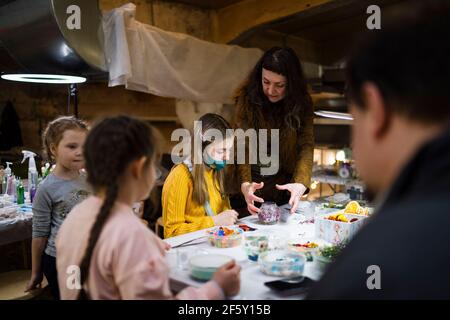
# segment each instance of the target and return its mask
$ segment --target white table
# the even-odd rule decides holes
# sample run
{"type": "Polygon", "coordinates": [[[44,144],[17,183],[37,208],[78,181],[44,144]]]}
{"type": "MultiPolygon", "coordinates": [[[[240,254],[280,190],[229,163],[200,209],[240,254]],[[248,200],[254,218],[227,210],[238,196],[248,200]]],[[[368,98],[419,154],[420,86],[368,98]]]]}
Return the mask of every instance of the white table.
{"type": "Polygon", "coordinates": [[[15,209],[17,213],[17,216],[11,219],[0,219],[0,245],[3,245],[11,243],[25,240],[31,238],[32,234],[32,213],[30,204],[26,204],[22,205],[14,205],[10,207],[15,209]]]}
{"type": "MultiPolygon", "coordinates": [[[[171,269],[170,279],[173,290],[178,291],[187,286],[192,286],[197,287],[202,285],[202,282],[192,279],[189,275],[189,271],[180,267],[177,263],[177,253],[191,256],[202,253],[221,254],[231,256],[241,267],[241,289],[239,294],[233,299],[253,299],[257,300],[280,299],[298,299],[303,297],[299,295],[286,297],[281,297],[264,285],[264,282],[280,279],[281,277],[270,276],[263,274],[260,270],[257,262],[253,262],[248,259],[246,255],[242,243],[240,246],[232,248],[218,248],[212,247],[207,241],[195,245],[171,249],[167,255],[167,260],[171,269]]],[[[288,239],[294,238],[297,239],[313,240],[323,245],[325,241],[315,238],[315,229],[313,223],[301,223],[303,216],[300,214],[293,214],[286,223],[279,223],[275,225],[260,225],[256,216],[251,216],[240,220],[238,224],[246,224],[252,227],[279,235],[284,235],[288,239]]],[[[183,243],[187,241],[205,236],[206,230],[198,231],[164,240],[173,246],[183,243]]],[[[317,280],[321,277],[321,273],[314,262],[307,262],[305,266],[304,275],[313,279],[317,280]]],[[[316,215],[332,212],[337,209],[328,209],[325,211],[316,211],[316,215]]]]}

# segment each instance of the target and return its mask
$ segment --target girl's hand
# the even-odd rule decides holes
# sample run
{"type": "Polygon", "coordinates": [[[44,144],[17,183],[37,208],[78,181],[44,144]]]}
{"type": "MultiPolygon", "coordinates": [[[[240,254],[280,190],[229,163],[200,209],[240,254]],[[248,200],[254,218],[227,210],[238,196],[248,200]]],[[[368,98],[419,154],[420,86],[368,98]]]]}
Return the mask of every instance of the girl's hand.
{"type": "Polygon", "coordinates": [[[280,185],[276,185],[277,190],[286,190],[290,192],[291,193],[291,197],[290,198],[289,203],[291,206],[290,214],[295,213],[296,210],[298,206],[300,199],[301,196],[303,195],[307,188],[302,184],[298,183],[289,183],[291,184],[280,185]]]}
{"type": "Polygon", "coordinates": [[[238,213],[234,210],[226,210],[217,215],[212,217],[213,221],[216,226],[223,226],[232,225],[236,222],[238,217],[238,213]]]}
{"type": "Polygon", "coordinates": [[[227,297],[237,295],[240,289],[240,273],[241,267],[233,261],[231,261],[217,270],[214,274],[213,279],[222,289],[227,297]]]}
{"type": "Polygon", "coordinates": [[[42,272],[34,275],[33,274],[27,285],[25,289],[25,292],[28,292],[37,288],[40,287],[43,280],[43,274],[42,272]]]}
{"type": "Polygon", "coordinates": [[[169,251],[171,249],[171,245],[163,241],[164,245],[164,247],[165,251],[169,251]]]}
{"type": "Polygon", "coordinates": [[[155,233],[155,237],[156,239],[158,244],[158,248],[160,252],[164,257],[166,253],[167,252],[171,249],[171,245],[166,242],[165,241],[161,239],[155,233]]]}
{"type": "Polygon", "coordinates": [[[247,204],[247,208],[249,212],[253,215],[259,213],[260,209],[255,206],[254,203],[255,201],[263,203],[264,201],[265,200],[254,195],[255,191],[264,187],[264,182],[258,183],[243,182],[241,186],[241,191],[245,198],[245,200],[247,204]]]}

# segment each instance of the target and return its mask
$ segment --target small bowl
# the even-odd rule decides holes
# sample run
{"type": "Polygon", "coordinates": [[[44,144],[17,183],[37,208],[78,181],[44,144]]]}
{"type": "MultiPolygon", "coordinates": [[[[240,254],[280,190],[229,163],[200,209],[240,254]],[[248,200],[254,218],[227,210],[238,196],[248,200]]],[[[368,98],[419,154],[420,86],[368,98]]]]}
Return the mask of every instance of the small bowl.
{"type": "Polygon", "coordinates": [[[244,248],[246,253],[249,260],[253,261],[257,261],[260,254],[268,250],[269,248],[269,238],[267,235],[261,234],[248,234],[245,236],[244,243],[244,248]]]}
{"type": "Polygon", "coordinates": [[[288,242],[288,246],[289,250],[297,252],[306,253],[311,253],[316,250],[319,246],[316,242],[312,241],[292,240],[288,242]],[[304,245],[308,244],[309,243],[313,246],[309,247],[305,246],[304,245]]]}
{"type": "Polygon", "coordinates": [[[261,205],[260,210],[258,214],[259,222],[263,224],[275,224],[279,222],[281,215],[281,208],[280,208],[273,202],[266,202],[261,205]]]}
{"type": "Polygon", "coordinates": [[[207,281],[211,279],[216,271],[222,266],[227,263],[233,260],[232,258],[224,255],[208,254],[207,255],[203,254],[204,255],[198,255],[193,257],[189,260],[189,264],[191,277],[201,281],[207,281]]]}
{"type": "Polygon", "coordinates": [[[316,266],[320,272],[325,272],[329,265],[331,264],[332,260],[329,259],[317,254],[314,252],[312,253],[313,259],[314,262],[315,260],[316,266]]]}
{"type": "Polygon", "coordinates": [[[320,253],[320,248],[317,248],[311,252],[312,256],[317,268],[320,272],[325,272],[329,266],[334,260],[330,258],[326,257],[325,257],[321,254],[320,253]]]}
{"type": "Polygon", "coordinates": [[[293,238],[289,240],[287,245],[289,251],[304,253],[307,259],[308,262],[313,261],[313,257],[312,253],[318,249],[320,245],[320,240],[313,238],[306,238],[300,237],[302,238],[293,238]],[[309,242],[310,246],[306,246],[309,242]]]}
{"type": "Polygon", "coordinates": [[[243,230],[239,228],[231,227],[219,227],[209,232],[208,240],[211,245],[217,248],[229,248],[239,246],[242,242],[242,236],[243,230]],[[217,234],[221,228],[224,229],[233,230],[234,233],[229,235],[219,235],[217,234]]]}
{"type": "Polygon", "coordinates": [[[274,251],[269,251],[265,252],[260,255],[259,264],[261,271],[267,275],[276,276],[290,277],[299,276],[303,274],[304,268],[306,262],[306,258],[304,254],[290,251],[282,250],[276,250],[274,251]]]}

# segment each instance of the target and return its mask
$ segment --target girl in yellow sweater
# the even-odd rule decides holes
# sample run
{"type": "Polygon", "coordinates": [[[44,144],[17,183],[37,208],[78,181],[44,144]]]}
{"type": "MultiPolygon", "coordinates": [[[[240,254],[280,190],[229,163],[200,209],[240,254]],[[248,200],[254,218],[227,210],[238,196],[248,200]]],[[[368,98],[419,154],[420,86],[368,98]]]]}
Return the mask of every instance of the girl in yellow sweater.
{"type": "Polygon", "coordinates": [[[238,213],[231,209],[228,196],[224,193],[224,166],[229,157],[233,144],[234,136],[230,126],[226,120],[217,114],[206,114],[200,118],[194,129],[193,141],[202,141],[197,148],[193,142],[191,156],[187,158],[180,164],[173,167],[164,184],[162,194],[164,233],[165,238],[179,235],[211,227],[217,225],[232,225],[237,221],[238,213]]]}

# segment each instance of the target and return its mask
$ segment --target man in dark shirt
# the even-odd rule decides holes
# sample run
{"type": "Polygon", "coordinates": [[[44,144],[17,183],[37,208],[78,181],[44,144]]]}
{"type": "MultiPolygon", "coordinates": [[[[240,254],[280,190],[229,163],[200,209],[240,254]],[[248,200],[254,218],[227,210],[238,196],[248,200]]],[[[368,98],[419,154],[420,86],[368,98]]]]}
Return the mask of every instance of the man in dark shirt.
{"type": "Polygon", "coordinates": [[[352,139],[356,164],[359,172],[371,192],[376,195],[377,209],[370,221],[351,242],[321,280],[310,292],[309,299],[450,299],[450,71],[450,6],[448,1],[422,1],[426,4],[417,9],[408,8],[407,16],[397,21],[395,25],[385,26],[364,39],[353,52],[347,63],[347,82],[350,111],[354,118],[352,139]]]}

